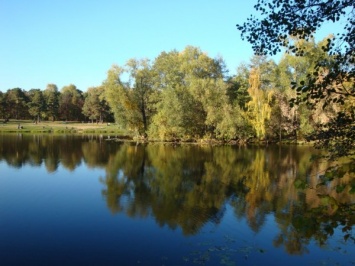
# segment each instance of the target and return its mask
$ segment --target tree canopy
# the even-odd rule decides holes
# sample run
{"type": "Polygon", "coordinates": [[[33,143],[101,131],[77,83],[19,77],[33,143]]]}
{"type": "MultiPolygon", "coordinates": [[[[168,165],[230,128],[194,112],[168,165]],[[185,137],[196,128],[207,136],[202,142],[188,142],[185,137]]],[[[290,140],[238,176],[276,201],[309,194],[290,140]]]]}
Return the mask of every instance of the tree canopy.
{"type": "Polygon", "coordinates": [[[268,1],[266,0],[259,0],[255,6],[256,11],[260,13],[261,18],[251,16],[245,23],[237,25],[243,39],[247,39],[251,44],[256,54],[275,54],[281,51],[282,46],[288,53],[293,53],[297,56],[305,56],[305,51],[303,46],[295,45],[294,39],[296,38],[308,41],[314,38],[315,32],[326,22],[330,21],[335,22],[343,18],[347,19],[342,34],[327,39],[327,43],[322,46],[323,50],[331,55],[333,59],[332,65],[324,65],[323,61],[319,60],[315,66],[314,72],[308,75],[308,79],[299,83],[303,92],[307,92],[308,97],[316,100],[321,99],[325,99],[331,101],[337,100],[343,103],[345,97],[355,97],[354,81],[355,45],[355,13],[354,15],[355,2],[351,0],[309,0],[299,1],[277,0],[268,1]],[[343,84],[347,82],[351,82],[352,86],[347,86],[343,84]]]}
{"type": "Polygon", "coordinates": [[[255,53],[263,55],[267,54],[274,55],[283,48],[290,54],[300,57],[307,56],[306,48],[302,43],[312,41],[316,32],[325,22],[336,22],[342,19],[346,20],[343,29],[343,33],[329,37],[321,47],[324,52],[329,54],[330,60],[323,57],[316,58],[313,70],[300,80],[291,80],[292,86],[298,93],[291,101],[291,105],[298,105],[303,102],[314,108],[320,104],[325,108],[334,102],[343,105],[336,118],[332,119],[326,126],[318,129],[312,137],[318,139],[321,147],[326,147],[340,156],[345,155],[350,155],[354,149],[354,134],[350,134],[354,127],[355,115],[354,111],[355,89],[354,81],[355,77],[355,48],[355,2],[351,0],[305,0],[301,1],[275,0],[259,0],[254,7],[261,17],[251,16],[242,24],[237,24],[237,28],[241,31],[241,36],[250,42],[255,53]],[[338,140],[338,135],[347,140],[344,142],[338,140]]]}

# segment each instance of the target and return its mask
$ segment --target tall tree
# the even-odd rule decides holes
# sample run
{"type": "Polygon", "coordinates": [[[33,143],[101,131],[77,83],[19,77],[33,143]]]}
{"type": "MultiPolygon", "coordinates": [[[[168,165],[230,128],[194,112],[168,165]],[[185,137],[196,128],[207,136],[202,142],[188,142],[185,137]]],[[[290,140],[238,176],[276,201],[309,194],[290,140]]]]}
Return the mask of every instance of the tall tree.
{"type": "Polygon", "coordinates": [[[157,57],[153,65],[153,70],[155,73],[155,80],[154,85],[160,96],[157,106],[157,113],[153,118],[150,130],[151,135],[170,137],[173,139],[196,139],[209,134],[215,135],[216,131],[216,124],[212,114],[216,109],[217,105],[229,104],[228,101],[221,103],[217,103],[213,108],[211,98],[213,93],[218,92],[219,96],[217,101],[227,99],[222,95],[226,95],[226,86],[222,85],[225,72],[225,67],[222,58],[211,58],[197,47],[187,46],[182,52],[172,51],[168,53],[164,52],[157,57]],[[207,122],[207,117],[209,113],[211,119],[207,122]],[[162,133],[166,130],[166,134],[162,133]]]}
{"type": "Polygon", "coordinates": [[[54,121],[58,118],[59,112],[59,102],[60,94],[56,85],[54,84],[48,84],[46,88],[43,93],[46,105],[46,116],[53,121],[54,121]]]}
{"type": "Polygon", "coordinates": [[[76,121],[84,119],[83,118],[82,111],[82,107],[84,103],[84,99],[83,96],[82,91],[78,90],[75,85],[71,84],[63,87],[61,91],[60,98],[60,102],[59,111],[62,119],[67,120],[72,120],[70,121],[76,120],[76,121]]]}
{"type": "Polygon", "coordinates": [[[249,68],[245,63],[241,63],[237,68],[236,75],[231,77],[227,80],[227,93],[229,100],[231,104],[238,104],[241,109],[246,110],[246,105],[250,98],[248,91],[247,91],[249,87],[249,68]]]}
{"type": "Polygon", "coordinates": [[[30,114],[36,122],[40,122],[41,118],[41,116],[45,110],[45,102],[42,91],[39,89],[32,89],[28,92],[29,98],[28,107],[29,109],[28,110],[30,114]]]}
{"type": "Polygon", "coordinates": [[[9,89],[6,93],[7,111],[6,111],[8,118],[21,119],[25,119],[29,117],[27,104],[28,100],[28,98],[26,94],[25,95],[25,91],[19,88],[15,88],[13,89],[9,89]]]}
{"type": "Polygon", "coordinates": [[[134,59],[130,59],[126,64],[126,69],[129,74],[130,78],[130,84],[129,97],[132,102],[132,105],[136,107],[136,111],[138,117],[141,121],[142,127],[143,128],[139,130],[144,134],[146,134],[151,117],[154,111],[152,95],[154,91],[153,88],[153,73],[151,69],[151,65],[149,60],[145,59],[139,60],[134,59]]]}
{"type": "Polygon", "coordinates": [[[184,123],[184,107],[189,105],[189,101],[192,97],[185,97],[187,95],[186,90],[178,89],[167,88],[161,93],[160,98],[156,105],[157,113],[153,116],[152,121],[149,130],[149,137],[153,139],[168,140],[179,140],[183,139],[186,135],[186,129],[184,123]],[[184,97],[186,101],[181,100],[184,97]]]}
{"type": "Polygon", "coordinates": [[[114,65],[108,70],[107,77],[103,83],[104,93],[105,98],[109,105],[114,115],[115,120],[121,128],[133,131],[135,131],[137,134],[142,127],[141,118],[137,112],[137,108],[136,103],[132,102],[129,91],[129,83],[121,80],[122,76],[125,72],[124,68],[117,65],[114,65]]]}
{"type": "Polygon", "coordinates": [[[265,90],[261,89],[261,78],[259,69],[251,69],[249,81],[250,86],[248,91],[252,100],[247,103],[248,109],[247,114],[252,125],[256,133],[256,137],[261,141],[266,135],[266,123],[270,118],[271,112],[270,101],[271,103],[272,91],[270,90],[265,90]]]}
{"type": "Polygon", "coordinates": [[[274,89],[275,87],[275,83],[277,79],[276,73],[277,67],[276,63],[265,55],[254,55],[251,59],[250,65],[250,69],[257,69],[259,70],[260,80],[260,89],[265,90],[270,89],[274,89]]]}
{"type": "Polygon", "coordinates": [[[275,97],[275,102],[272,117],[272,124],[270,129],[274,129],[278,128],[278,134],[280,139],[283,131],[287,136],[292,132],[295,139],[303,139],[314,131],[314,127],[318,124],[323,123],[328,119],[334,116],[332,110],[335,105],[334,103],[323,110],[321,105],[311,107],[302,102],[297,105],[287,106],[292,98],[296,97],[297,93],[304,98],[307,95],[301,91],[297,92],[291,89],[291,82],[297,83],[306,78],[308,74],[313,73],[316,62],[322,61],[325,66],[331,64],[332,60],[327,53],[323,51],[322,47],[327,43],[327,38],[317,43],[312,39],[306,41],[298,38],[294,38],[294,42],[296,46],[302,48],[304,54],[302,57],[287,53],[283,55],[276,69],[274,84],[276,90],[275,97]]]}
{"type": "Polygon", "coordinates": [[[5,95],[1,90],[0,92],[0,116],[1,118],[5,118],[6,108],[6,102],[5,95]]]}
{"type": "Polygon", "coordinates": [[[83,114],[87,117],[93,122],[95,120],[98,122],[103,122],[103,120],[107,118],[108,120],[110,117],[110,110],[108,105],[104,97],[104,89],[101,85],[101,87],[92,87],[87,90],[84,103],[82,110],[83,114]]]}

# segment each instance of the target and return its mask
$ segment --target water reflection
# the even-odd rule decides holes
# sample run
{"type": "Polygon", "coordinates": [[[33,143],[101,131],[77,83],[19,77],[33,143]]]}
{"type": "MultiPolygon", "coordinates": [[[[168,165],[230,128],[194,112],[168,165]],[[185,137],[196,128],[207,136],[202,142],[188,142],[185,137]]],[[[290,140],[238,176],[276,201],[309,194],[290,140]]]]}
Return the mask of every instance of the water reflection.
{"type": "Polygon", "coordinates": [[[172,229],[180,228],[185,235],[195,235],[207,223],[220,223],[228,204],[233,207],[236,219],[246,219],[250,228],[257,233],[264,225],[268,215],[273,214],[279,231],[273,245],[277,247],[283,246],[289,254],[305,254],[310,241],[314,241],[322,247],[333,234],[335,229],[340,227],[343,232],[344,241],[355,242],[354,234],[352,230],[355,222],[354,209],[355,195],[351,191],[354,169],[343,172],[341,178],[330,180],[326,184],[318,185],[323,173],[330,163],[322,160],[311,160],[316,151],[309,147],[286,146],[256,147],[238,147],[222,146],[218,147],[187,145],[180,146],[156,144],[143,145],[108,142],[103,137],[95,136],[13,135],[0,135],[0,160],[13,167],[20,168],[24,165],[40,166],[44,164],[48,173],[56,172],[60,165],[71,171],[83,163],[88,167],[105,169],[105,175],[98,178],[103,185],[102,194],[111,213],[124,213],[130,217],[153,217],[160,226],[167,226],[172,229]]]}

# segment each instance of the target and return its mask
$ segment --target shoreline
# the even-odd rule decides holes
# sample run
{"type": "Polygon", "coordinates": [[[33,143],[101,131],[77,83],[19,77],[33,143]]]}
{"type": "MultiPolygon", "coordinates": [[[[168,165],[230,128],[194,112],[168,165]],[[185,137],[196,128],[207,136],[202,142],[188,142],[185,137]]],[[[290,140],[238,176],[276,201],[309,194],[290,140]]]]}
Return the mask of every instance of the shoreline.
{"type": "Polygon", "coordinates": [[[77,134],[75,135],[91,134],[108,136],[107,141],[125,142],[146,143],[160,143],[176,145],[184,144],[205,145],[237,145],[235,146],[252,145],[265,146],[277,144],[285,145],[311,145],[314,143],[303,140],[296,141],[291,139],[286,139],[281,141],[277,140],[262,140],[260,141],[255,139],[239,140],[231,140],[227,141],[215,139],[209,139],[203,138],[199,139],[177,140],[161,140],[145,138],[140,136],[136,136],[132,132],[128,132],[121,129],[114,123],[98,123],[70,121],[42,121],[38,123],[34,123],[33,121],[25,120],[11,120],[9,121],[0,123],[0,134],[39,134],[37,133],[46,134],[77,134]]]}

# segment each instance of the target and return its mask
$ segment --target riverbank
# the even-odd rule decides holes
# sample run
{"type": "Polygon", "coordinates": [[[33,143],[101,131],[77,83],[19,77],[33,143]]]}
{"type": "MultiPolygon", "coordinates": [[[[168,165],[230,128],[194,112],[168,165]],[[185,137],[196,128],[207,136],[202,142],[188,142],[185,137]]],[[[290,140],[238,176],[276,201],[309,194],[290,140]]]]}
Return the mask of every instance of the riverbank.
{"type": "MultiPolygon", "coordinates": [[[[221,145],[225,144],[234,145],[243,145],[247,144],[262,145],[266,145],[279,142],[271,141],[259,141],[255,139],[223,141],[221,140],[203,138],[198,140],[191,139],[187,140],[164,141],[158,140],[148,139],[144,137],[138,137],[131,132],[120,129],[115,123],[92,123],[72,121],[42,121],[38,123],[28,120],[12,120],[5,122],[0,122],[0,133],[15,133],[34,134],[43,133],[66,134],[97,134],[108,135],[112,136],[106,140],[112,141],[125,142],[129,141],[140,142],[154,142],[176,144],[180,143],[191,144],[214,145],[221,145]]],[[[310,143],[306,141],[297,141],[284,139],[281,144],[309,145],[310,143]]]]}
{"type": "Polygon", "coordinates": [[[49,121],[43,121],[39,123],[34,123],[33,121],[25,120],[10,120],[9,122],[0,122],[0,133],[83,133],[112,134],[126,136],[128,133],[121,129],[117,125],[110,123],[88,123],[57,121],[53,122],[49,121]]]}

